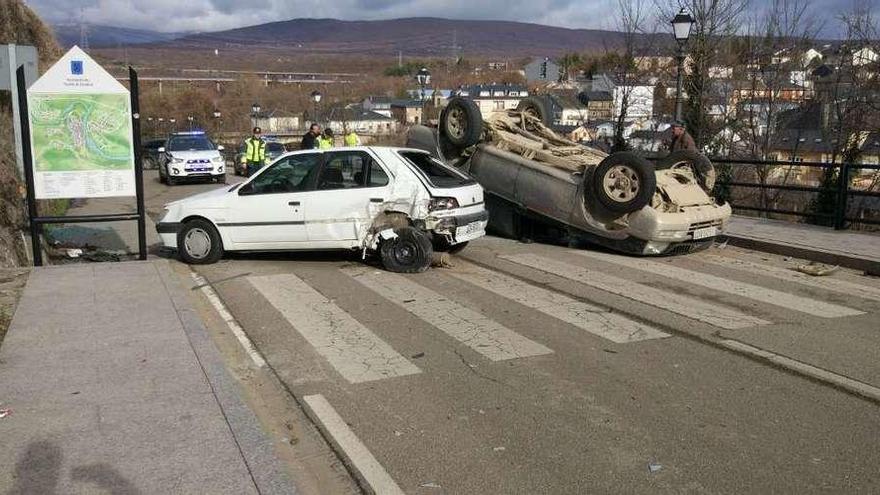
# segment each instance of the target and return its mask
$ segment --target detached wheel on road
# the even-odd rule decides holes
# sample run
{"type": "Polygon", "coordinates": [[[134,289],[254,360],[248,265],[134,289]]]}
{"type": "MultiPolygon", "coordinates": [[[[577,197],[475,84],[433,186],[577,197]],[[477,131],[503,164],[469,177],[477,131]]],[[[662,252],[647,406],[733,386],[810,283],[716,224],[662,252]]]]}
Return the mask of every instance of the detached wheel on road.
{"type": "Polygon", "coordinates": [[[466,148],[478,144],[482,133],[482,116],[479,109],[473,101],[460,97],[453,97],[442,112],[440,118],[440,129],[442,134],[450,143],[459,148],[466,148]]]}
{"type": "Polygon", "coordinates": [[[524,113],[534,118],[539,120],[546,126],[552,126],[552,118],[551,105],[548,97],[538,97],[532,96],[524,99],[518,104],[516,110],[524,113]]]}
{"type": "Polygon", "coordinates": [[[634,212],[649,204],[656,189],[656,178],[654,168],[643,158],[633,153],[627,152],[619,152],[608,156],[598,165],[592,176],[592,190],[599,202],[612,213],[623,214],[634,212]]]}
{"type": "Polygon", "coordinates": [[[716,180],[716,172],[714,167],[710,160],[704,155],[694,151],[688,150],[677,150],[657,162],[655,167],[659,170],[674,168],[684,166],[690,167],[700,186],[708,194],[712,194],[716,180]]]}
{"type": "Polygon", "coordinates": [[[209,221],[201,219],[194,219],[185,223],[177,235],[178,253],[180,260],[188,264],[211,264],[219,260],[223,255],[222,241],[215,227],[209,221]]]}
{"type": "Polygon", "coordinates": [[[401,227],[393,230],[398,237],[381,242],[379,249],[380,258],[386,270],[399,273],[418,273],[423,272],[429,268],[432,260],[433,252],[431,240],[427,234],[413,227],[401,227]]]}

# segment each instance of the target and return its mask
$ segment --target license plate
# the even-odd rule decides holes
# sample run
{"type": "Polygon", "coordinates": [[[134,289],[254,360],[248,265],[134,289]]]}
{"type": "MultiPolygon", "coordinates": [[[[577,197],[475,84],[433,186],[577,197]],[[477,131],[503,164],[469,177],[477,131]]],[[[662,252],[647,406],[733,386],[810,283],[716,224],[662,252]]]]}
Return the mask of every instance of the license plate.
{"type": "Polygon", "coordinates": [[[457,242],[465,242],[483,235],[485,228],[485,222],[474,222],[457,228],[455,237],[457,242]]]}
{"type": "Polygon", "coordinates": [[[693,240],[703,239],[713,237],[717,235],[717,227],[713,226],[712,227],[708,227],[695,230],[693,233],[693,240]]]}

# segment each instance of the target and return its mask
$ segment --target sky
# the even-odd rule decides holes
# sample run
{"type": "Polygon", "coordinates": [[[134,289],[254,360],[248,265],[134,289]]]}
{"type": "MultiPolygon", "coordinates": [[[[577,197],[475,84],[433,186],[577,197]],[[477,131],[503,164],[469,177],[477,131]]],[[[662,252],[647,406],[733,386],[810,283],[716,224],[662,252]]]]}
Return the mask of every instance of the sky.
{"type": "MultiPolygon", "coordinates": [[[[333,18],[349,20],[387,19],[405,17],[440,17],[456,19],[487,19],[529,22],[569,28],[614,29],[617,0],[26,0],[27,4],[46,20],[52,23],[78,22],[81,15],[88,23],[169,32],[214,31],[297,18],[333,18]]],[[[854,0],[811,0],[815,11],[822,12],[825,19],[833,18],[834,13],[848,9],[854,0]]],[[[835,31],[834,20],[828,20],[822,34],[831,37],[835,31]]],[[[642,0],[646,8],[654,10],[655,1],[665,5],[674,0],[642,0]]],[[[752,0],[764,5],[766,0],[752,0]]]]}

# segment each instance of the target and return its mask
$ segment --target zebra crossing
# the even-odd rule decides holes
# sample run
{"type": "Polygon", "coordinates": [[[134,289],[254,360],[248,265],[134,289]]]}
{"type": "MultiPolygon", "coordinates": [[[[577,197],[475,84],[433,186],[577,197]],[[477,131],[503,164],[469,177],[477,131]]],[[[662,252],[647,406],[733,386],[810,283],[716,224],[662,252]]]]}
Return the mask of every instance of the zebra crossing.
{"type": "MultiPolygon", "coordinates": [[[[880,289],[837,278],[803,279],[789,271],[762,264],[711,255],[700,257],[704,271],[683,268],[658,260],[627,257],[587,251],[570,251],[591,261],[564,261],[533,253],[500,255],[498,259],[635,301],[715,327],[734,330],[774,324],[760,314],[707,297],[694,296],[695,291],[673,291],[619,276],[621,271],[648,274],[691,286],[723,293],[747,300],[820,318],[840,318],[865,314],[861,310],[798,294],[796,289],[777,290],[708,273],[713,265],[833,292],[858,291],[866,299],[878,300],[880,289]]],[[[341,377],[352,384],[419,374],[423,371],[382,339],[382,328],[369,328],[294,273],[247,276],[248,281],[287,321],[341,377]]],[[[531,328],[520,328],[515,322],[504,325],[461,296],[456,299],[432,289],[417,276],[404,276],[364,266],[339,267],[355,291],[369,291],[413,316],[428,331],[435,331],[453,346],[464,346],[491,362],[550,356],[563,349],[555,349],[531,328]]],[[[453,268],[434,272],[445,281],[460,284],[467,291],[475,291],[563,324],[551,328],[569,328],[573,334],[625,345],[671,337],[661,328],[608,307],[603,307],[532,280],[459,259],[453,268]]]]}

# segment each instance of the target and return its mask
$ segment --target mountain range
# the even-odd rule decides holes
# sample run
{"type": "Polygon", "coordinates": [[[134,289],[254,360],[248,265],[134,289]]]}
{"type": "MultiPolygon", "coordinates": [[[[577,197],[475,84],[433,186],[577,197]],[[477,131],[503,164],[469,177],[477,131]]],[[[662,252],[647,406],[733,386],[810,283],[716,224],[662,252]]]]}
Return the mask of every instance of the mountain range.
{"type": "MultiPolygon", "coordinates": [[[[218,48],[257,47],[306,53],[361,54],[396,56],[400,52],[407,56],[450,56],[454,54],[507,57],[546,55],[553,56],[568,52],[600,51],[613,48],[621,42],[622,33],[608,31],[564,28],[528,23],[504,21],[458,20],[435,18],[405,18],[389,20],[361,21],[345,21],[333,19],[294,19],[223,31],[203,33],[167,33],[102,26],[90,26],[88,32],[90,47],[116,47],[122,44],[140,44],[159,45],[165,48],[218,48]]],[[[61,43],[68,46],[79,42],[80,36],[79,26],[53,26],[61,43]]]]}

